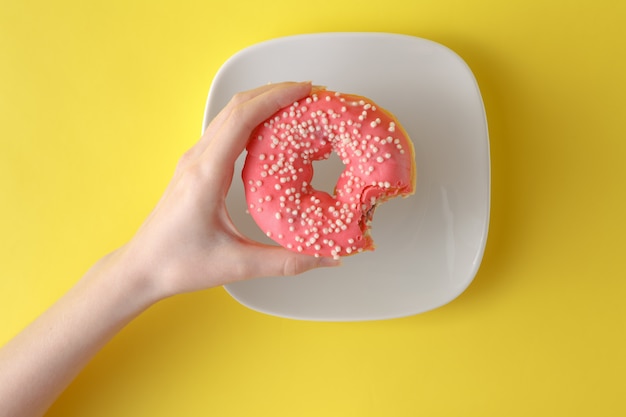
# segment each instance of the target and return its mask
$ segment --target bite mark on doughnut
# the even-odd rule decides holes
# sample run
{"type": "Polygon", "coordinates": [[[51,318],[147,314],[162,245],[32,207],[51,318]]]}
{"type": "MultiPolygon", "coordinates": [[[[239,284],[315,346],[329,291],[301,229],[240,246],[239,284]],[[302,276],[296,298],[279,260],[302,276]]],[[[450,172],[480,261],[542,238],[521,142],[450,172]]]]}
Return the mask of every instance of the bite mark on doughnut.
{"type": "Polygon", "coordinates": [[[370,231],[376,207],[391,198],[410,195],[414,192],[416,179],[413,145],[404,130],[394,116],[364,97],[328,91],[319,91],[282,109],[255,129],[247,146],[248,153],[242,174],[249,212],[259,226],[269,237],[290,250],[317,256],[331,256],[335,258],[375,249],[370,231]],[[337,180],[333,195],[311,187],[314,172],[313,162],[328,158],[332,152],[336,152],[346,167],[337,180]]]}

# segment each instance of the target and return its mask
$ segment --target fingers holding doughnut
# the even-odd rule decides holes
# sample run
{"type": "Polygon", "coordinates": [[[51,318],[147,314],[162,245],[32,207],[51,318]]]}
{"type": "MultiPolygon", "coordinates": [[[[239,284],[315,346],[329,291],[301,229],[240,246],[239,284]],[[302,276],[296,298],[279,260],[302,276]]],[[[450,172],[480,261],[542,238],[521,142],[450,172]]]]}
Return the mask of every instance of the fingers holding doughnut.
{"type": "Polygon", "coordinates": [[[253,129],[281,108],[307,95],[311,90],[311,82],[293,83],[289,82],[272,85],[263,86],[256,89],[236,95],[222,112],[216,120],[215,126],[207,130],[214,133],[206,144],[201,157],[221,168],[231,168],[235,161],[244,149],[253,129]]]}
{"type": "MultiPolygon", "coordinates": [[[[287,98],[292,99],[296,99],[303,95],[307,94],[307,86],[311,83],[282,82],[284,83],[268,84],[249,90],[241,92],[233,96],[229,102],[215,117],[209,124],[196,144],[187,151],[181,158],[178,165],[179,170],[205,153],[209,145],[215,138],[218,132],[223,129],[225,122],[230,119],[232,124],[236,124],[240,121],[249,126],[255,123],[245,120],[238,120],[239,115],[233,115],[233,110],[245,105],[250,101],[266,93],[271,93],[270,96],[281,95],[296,92],[296,94],[287,98]]],[[[248,117],[252,117],[256,120],[264,115],[258,116],[249,113],[248,117]]],[[[241,136],[240,132],[230,134],[231,138],[226,140],[232,140],[233,136],[241,136]]],[[[276,107],[272,106],[264,113],[276,111],[276,107]]],[[[245,141],[248,135],[244,135],[245,141]]]]}
{"type": "Polygon", "coordinates": [[[201,151],[207,148],[206,146],[215,133],[220,129],[224,122],[230,115],[233,108],[250,100],[261,94],[278,87],[283,83],[278,84],[267,84],[254,89],[241,92],[233,96],[227,104],[209,124],[198,144],[201,151]]]}

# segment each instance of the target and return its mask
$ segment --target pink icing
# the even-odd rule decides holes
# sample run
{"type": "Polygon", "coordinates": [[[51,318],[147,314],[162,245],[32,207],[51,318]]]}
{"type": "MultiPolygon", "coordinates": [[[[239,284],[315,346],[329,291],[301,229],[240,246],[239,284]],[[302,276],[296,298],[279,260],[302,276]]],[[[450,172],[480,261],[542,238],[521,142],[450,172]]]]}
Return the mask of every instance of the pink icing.
{"type": "Polygon", "coordinates": [[[337,93],[330,91],[321,91],[284,108],[255,129],[247,147],[248,153],[242,174],[248,210],[260,228],[272,239],[286,248],[306,254],[338,258],[374,248],[369,229],[375,206],[391,197],[411,195],[414,191],[416,174],[413,145],[403,129],[392,115],[364,97],[337,93]],[[313,176],[313,161],[327,159],[335,151],[346,166],[337,182],[334,196],[310,186],[313,176]]]}

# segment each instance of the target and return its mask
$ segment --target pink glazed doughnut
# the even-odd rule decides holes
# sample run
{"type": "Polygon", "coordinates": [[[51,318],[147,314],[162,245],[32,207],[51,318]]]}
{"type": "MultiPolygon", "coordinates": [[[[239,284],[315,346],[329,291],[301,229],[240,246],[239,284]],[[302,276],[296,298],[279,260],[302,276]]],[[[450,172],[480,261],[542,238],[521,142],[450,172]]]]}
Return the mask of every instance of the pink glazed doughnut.
{"type": "Polygon", "coordinates": [[[375,249],[370,229],[375,207],[386,200],[398,196],[405,197],[414,193],[416,181],[416,170],[413,144],[395,117],[364,97],[323,90],[317,90],[307,97],[283,108],[254,130],[247,146],[247,156],[242,173],[248,210],[259,227],[273,240],[287,249],[310,255],[336,258],[375,249]],[[310,185],[314,174],[313,162],[329,158],[331,152],[337,152],[345,166],[336,184],[333,196],[310,185]]]}

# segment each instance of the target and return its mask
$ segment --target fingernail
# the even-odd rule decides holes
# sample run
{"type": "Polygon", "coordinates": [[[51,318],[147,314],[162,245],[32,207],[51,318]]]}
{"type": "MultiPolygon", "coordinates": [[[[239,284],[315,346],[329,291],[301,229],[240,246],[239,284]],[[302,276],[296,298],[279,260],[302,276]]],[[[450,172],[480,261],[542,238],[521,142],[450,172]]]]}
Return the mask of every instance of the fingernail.
{"type": "Polygon", "coordinates": [[[341,259],[336,259],[328,257],[322,257],[321,259],[320,257],[319,265],[322,267],[334,267],[339,266],[342,264],[341,259]]]}
{"type": "Polygon", "coordinates": [[[311,92],[311,94],[318,93],[316,92],[324,91],[327,89],[326,86],[316,85],[312,85],[311,92]]]}

